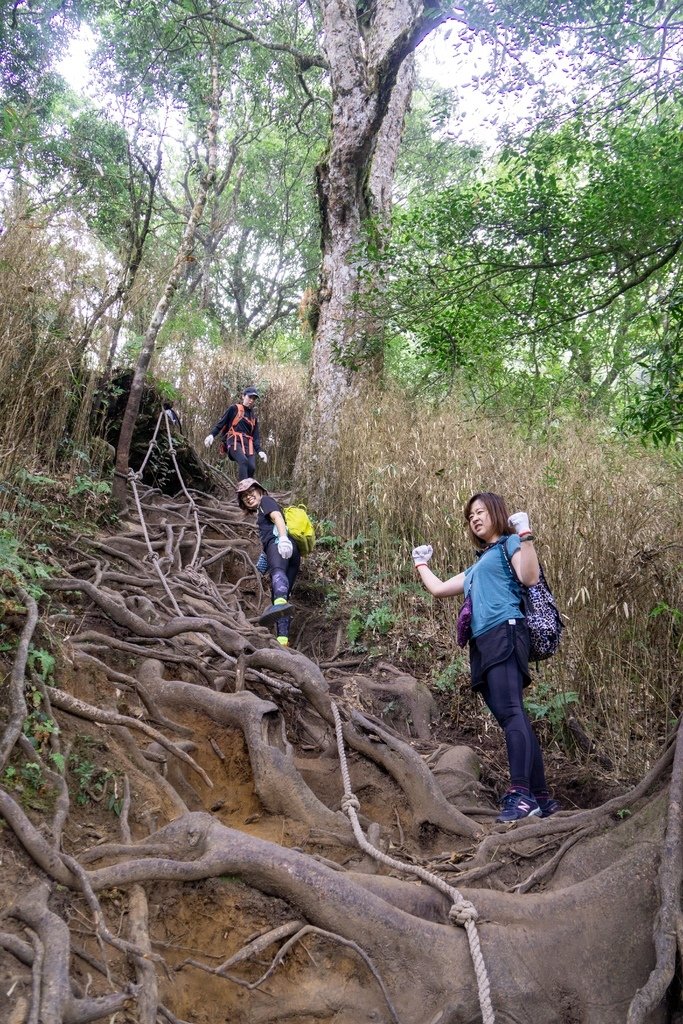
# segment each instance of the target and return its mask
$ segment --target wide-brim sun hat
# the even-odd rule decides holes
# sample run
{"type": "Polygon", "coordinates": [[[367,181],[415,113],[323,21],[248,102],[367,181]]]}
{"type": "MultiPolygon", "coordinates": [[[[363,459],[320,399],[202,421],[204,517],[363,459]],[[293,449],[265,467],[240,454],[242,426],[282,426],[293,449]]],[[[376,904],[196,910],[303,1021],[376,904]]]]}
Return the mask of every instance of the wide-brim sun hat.
{"type": "Polygon", "coordinates": [[[243,496],[254,487],[258,487],[263,494],[268,494],[267,489],[258,481],[252,478],[245,478],[237,483],[236,488],[236,492],[238,503],[242,509],[247,509],[243,502],[243,496]]]}

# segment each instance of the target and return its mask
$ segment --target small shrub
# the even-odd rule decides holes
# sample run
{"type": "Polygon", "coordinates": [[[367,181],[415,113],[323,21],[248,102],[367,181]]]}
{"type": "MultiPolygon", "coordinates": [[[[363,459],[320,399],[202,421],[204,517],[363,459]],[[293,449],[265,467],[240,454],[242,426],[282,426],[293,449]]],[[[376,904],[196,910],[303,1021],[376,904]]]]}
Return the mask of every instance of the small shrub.
{"type": "Polygon", "coordinates": [[[457,691],[459,684],[459,678],[468,671],[468,666],[466,657],[462,655],[458,655],[453,662],[437,675],[432,684],[433,688],[440,693],[450,694],[457,691]]]}
{"type": "Polygon", "coordinates": [[[76,744],[69,758],[69,770],[76,782],[77,788],[75,798],[77,803],[82,806],[92,803],[99,803],[104,797],[110,784],[113,783],[113,791],[109,796],[106,806],[116,814],[120,814],[122,804],[116,786],[116,773],[107,768],[99,767],[93,758],[95,751],[95,745],[89,737],[80,737],[76,744]]]}
{"type": "Polygon", "coordinates": [[[550,684],[546,683],[538,683],[535,688],[534,696],[525,698],[524,706],[533,721],[546,720],[556,734],[563,730],[568,706],[579,701],[579,694],[575,691],[566,691],[554,692],[550,684]]]}
{"type": "Polygon", "coordinates": [[[382,604],[368,614],[365,620],[364,629],[367,629],[382,636],[388,634],[396,622],[396,618],[388,604],[382,604]]]}
{"type": "Polygon", "coordinates": [[[0,532],[0,590],[5,590],[10,586],[15,587],[19,585],[35,598],[40,597],[44,592],[37,581],[50,578],[56,571],[53,567],[46,564],[23,553],[21,541],[10,531],[3,528],[0,532]]]}
{"type": "Polygon", "coordinates": [[[354,608],[351,614],[347,627],[347,641],[352,648],[355,648],[359,640],[363,633],[365,625],[365,620],[359,610],[354,608]]]}

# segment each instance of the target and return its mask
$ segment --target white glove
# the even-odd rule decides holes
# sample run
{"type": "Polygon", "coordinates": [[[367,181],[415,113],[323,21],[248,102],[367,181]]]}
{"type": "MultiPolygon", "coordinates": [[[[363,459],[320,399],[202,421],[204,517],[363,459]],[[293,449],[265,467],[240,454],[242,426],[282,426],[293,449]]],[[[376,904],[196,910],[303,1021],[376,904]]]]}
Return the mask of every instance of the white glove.
{"type": "Polygon", "coordinates": [[[268,459],[267,454],[263,451],[259,451],[258,453],[258,457],[265,463],[267,463],[268,459]]]}
{"type": "Polygon", "coordinates": [[[412,558],[415,566],[427,564],[433,555],[433,549],[431,545],[420,545],[422,546],[415,547],[412,552],[412,558]]]}
{"type": "Polygon", "coordinates": [[[287,537],[280,537],[277,542],[278,551],[281,557],[288,560],[293,554],[293,546],[291,540],[287,537]]]}
{"type": "Polygon", "coordinates": [[[215,439],[213,434],[208,434],[204,440],[204,443],[205,447],[210,448],[213,443],[215,439]]]}
{"type": "Polygon", "coordinates": [[[516,512],[509,517],[508,522],[518,535],[520,535],[531,532],[528,514],[525,512],[516,512]]]}

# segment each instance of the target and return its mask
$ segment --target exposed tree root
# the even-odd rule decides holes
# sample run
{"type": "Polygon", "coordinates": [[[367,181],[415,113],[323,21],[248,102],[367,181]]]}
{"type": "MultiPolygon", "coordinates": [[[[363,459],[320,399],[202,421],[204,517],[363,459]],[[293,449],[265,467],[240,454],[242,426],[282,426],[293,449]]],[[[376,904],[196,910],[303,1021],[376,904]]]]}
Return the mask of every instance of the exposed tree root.
{"type": "MultiPolygon", "coordinates": [[[[42,884],[33,888],[30,894],[17,902],[10,910],[10,914],[25,923],[34,931],[40,942],[41,955],[40,962],[32,950],[30,960],[39,984],[34,986],[31,1012],[41,1024],[83,1024],[113,1014],[131,1001],[133,997],[133,991],[122,992],[99,998],[75,999],[71,990],[69,966],[70,952],[70,936],[69,929],[60,917],[49,910],[47,904],[49,890],[47,885],[42,884]]],[[[22,962],[28,962],[22,955],[22,962]]]]}
{"type": "MultiPolygon", "coordinates": [[[[440,998],[466,1019],[476,1012],[476,993],[463,934],[451,926],[433,924],[392,908],[385,898],[371,895],[371,887],[388,882],[372,876],[363,879],[363,890],[343,873],[332,871],[306,857],[226,828],[206,814],[190,814],[159,831],[150,841],[167,849],[165,858],[135,859],[135,847],[129,848],[126,862],[89,872],[90,882],[96,890],[154,879],[188,880],[233,873],[265,892],[277,894],[302,911],[304,917],[317,926],[351,938],[363,935],[363,945],[393,993],[408,983],[418,988],[407,1001],[418,1020],[429,1019],[424,1009],[436,1012],[440,998]],[[445,979],[461,978],[456,986],[445,979]]],[[[533,933],[541,931],[545,945],[543,971],[551,986],[555,977],[574,993],[575,1006],[583,1006],[584,1020],[603,1024],[623,1021],[625,995],[632,984],[634,955],[640,956],[643,967],[649,958],[650,939],[640,934],[630,936],[628,953],[622,969],[592,956],[590,949],[600,933],[611,934],[612,921],[593,921],[592,906],[598,892],[608,901],[613,918],[629,921],[650,906],[653,880],[650,849],[642,846],[607,871],[567,890],[522,898],[484,890],[468,891],[466,897],[474,899],[485,922],[481,927],[484,952],[488,951],[493,995],[505,993],[506,1011],[513,1020],[516,1000],[529,1011],[530,993],[525,989],[509,991],[508,957],[518,963],[523,950],[534,947],[533,933]],[[581,971],[568,978],[564,969],[570,937],[589,925],[594,933],[581,961],[581,971]],[[596,1015],[589,1009],[595,985],[599,987],[606,1002],[614,1000],[619,1008],[596,1015]],[[637,894],[629,890],[628,880],[635,874],[642,880],[637,894]]],[[[560,1021],[555,1009],[551,1010],[551,988],[541,986],[532,997],[549,1012],[545,1019],[530,1011],[523,1019],[560,1021]]],[[[105,856],[112,852],[105,847],[97,851],[105,856]]]]}
{"type": "MultiPolygon", "coordinates": [[[[346,723],[344,730],[344,741],[353,749],[363,754],[386,770],[404,792],[409,802],[414,818],[418,825],[427,822],[451,833],[473,838],[479,834],[480,829],[447,801],[428,768],[411,746],[354,711],[351,723],[346,723]],[[360,729],[379,740],[375,742],[365,737],[360,729]]],[[[247,656],[247,664],[288,672],[309,702],[328,725],[333,727],[333,718],[327,683],[319,669],[303,656],[295,653],[264,649],[247,656]]]]}
{"type": "Polygon", "coordinates": [[[295,818],[317,828],[328,830],[338,835],[341,840],[350,841],[350,828],[344,816],[330,810],[318,800],[305,783],[293,762],[293,751],[285,736],[283,724],[276,705],[246,691],[230,694],[212,692],[184,682],[153,679],[146,673],[146,684],[155,701],[167,708],[202,711],[214,721],[241,728],[247,745],[256,790],[264,806],[272,813],[295,818]]]}
{"type": "Polygon", "coordinates": [[[207,786],[212,787],[213,783],[206,773],[182,748],[168,740],[162,733],[142,721],[108,710],[95,708],[65,693],[56,690],[51,697],[53,705],[75,716],[102,724],[123,726],[139,730],[158,743],[171,754],[187,764],[191,769],[197,773],[207,786]]]}
{"type": "Polygon", "coordinates": [[[18,588],[18,595],[27,606],[27,618],[19,640],[9,681],[9,701],[10,715],[0,742],[0,770],[4,767],[20,734],[27,711],[24,693],[25,683],[25,674],[30,644],[38,621],[38,607],[34,599],[21,588],[18,588]]]}
{"type": "Polygon", "coordinates": [[[169,639],[185,634],[209,633],[218,644],[231,653],[235,654],[250,648],[249,642],[236,630],[227,627],[215,618],[178,616],[171,617],[163,624],[153,625],[130,610],[120,598],[112,592],[107,592],[85,580],[70,579],[45,580],[46,589],[65,592],[74,591],[81,592],[91,599],[113,622],[139,637],[154,640],[169,639]]]}
{"type": "MultiPolygon", "coordinates": [[[[156,1024],[159,1000],[157,978],[151,954],[152,950],[149,933],[148,905],[146,892],[141,885],[133,885],[130,890],[128,910],[130,942],[144,954],[134,958],[136,970],[138,994],[137,998],[138,1024],[156,1024]]],[[[124,799],[120,818],[123,841],[129,843],[131,839],[128,817],[130,806],[130,789],[128,778],[124,778],[124,799]]]]}
{"type": "Polygon", "coordinates": [[[671,781],[669,789],[667,827],[661,855],[658,880],[660,904],[654,931],[654,944],[656,952],[656,963],[645,985],[636,992],[629,1008],[627,1024],[644,1024],[650,1014],[662,1001],[675,974],[677,950],[683,956],[680,931],[681,915],[681,900],[683,875],[683,732],[679,723],[676,739],[671,781]]]}
{"type": "MultiPolygon", "coordinates": [[[[258,943],[251,944],[253,948],[248,952],[243,950],[217,968],[209,968],[197,961],[189,960],[183,963],[223,977],[232,982],[251,990],[258,988],[263,985],[282,962],[287,952],[307,935],[311,934],[326,938],[352,949],[362,959],[380,987],[392,1019],[397,1024],[401,1024],[392,1001],[381,977],[365,952],[357,943],[325,930],[297,922],[298,927],[293,936],[289,937],[276,954],[267,970],[252,983],[227,972],[227,967],[238,959],[244,960],[276,941],[275,933],[269,933],[269,940],[265,945],[258,943]]],[[[291,925],[287,925],[286,932],[282,929],[274,930],[280,933],[277,938],[291,934],[291,925]]]]}
{"type": "MultiPolygon", "coordinates": [[[[253,530],[236,507],[197,494],[178,502],[141,488],[146,526],[132,525],[124,534],[88,544],[68,579],[47,581],[46,590],[65,597],[55,616],[65,625],[80,697],[31,679],[49,719],[59,714],[64,735],[41,741],[24,734],[28,651],[39,620],[35,602],[21,593],[27,616],[12,665],[0,765],[34,762],[51,797],[45,818],[21,793],[0,787],[0,810],[12,856],[28,867],[27,887],[15,899],[0,931],[0,950],[22,973],[14,1015],[21,1024],[73,1024],[110,1017],[124,1007],[141,1024],[186,1024],[179,992],[201,972],[202,984],[224,986],[207,1024],[311,1020],[344,1024],[389,1020],[411,1024],[472,1024],[479,1019],[477,986],[464,933],[449,921],[450,899],[433,888],[406,879],[414,864],[457,884],[475,905],[498,1024],[624,1024],[659,1024],[683,929],[680,907],[683,744],[672,745],[637,787],[596,809],[525,823],[507,831],[479,823],[478,790],[451,747],[429,751],[429,707],[422,701],[418,750],[401,732],[342,698],[343,734],[371,842],[407,865],[393,876],[360,858],[348,819],[339,809],[341,792],[329,685],[319,666],[295,650],[284,650],[253,621],[264,593],[253,563],[253,530]],[[120,841],[111,841],[113,820],[89,831],[74,800],[69,765],[75,718],[96,723],[115,772],[124,773],[120,841]],[[262,900],[250,929],[231,937],[234,919],[221,928],[221,891],[207,897],[206,928],[215,916],[228,947],[216,945],[216,967],[203,941],[183,942],[182,926],[164,935],[163,926],[181,906],[219,879],[262,900]],[[232,829],[202,807],[218,812],[242,783],[243,762],[247,762],[250,811],[232,829]],[[652,794],[673,762],[667,828],[656,893],[656,859],[662,816],[652,794]],[[71,953],[95,973],[100,995],[79,984],[83,967],[72,968],[71,953]],[[107,707],[114,685],[123,693],[126,715],[107,707]],[[78,896],[63,918],[64,889],[78,896]],[[258,962],[275,944],[282,944],[264,966],[258,962]],[[88,935],[82,947],[71,942],[80,929],[88,935]],[[450,802],[457,797],[471,806],[467,814],[450,802]],[[69,616],[68,602],[79,601],[79,617],[69,616]],[[160,907],[160,891],[177,895],[160,907]],[[616,817],[621,810],[634,811],[626,823],[616,817]],[[322,960],[333,965],[321,982],[322,960]],[[194,955],[173,962],[181,948],[194,955]],[[264,828],[267,840],[245,830],[264,828]],[[92,919],[81,913],[82,896],[92,919]]],[[[420,703],[413,683],[388,666],[389,687],[420,703]]],[[[106,815],[102,805],[91,802],[92,815],[106,815]]]]}

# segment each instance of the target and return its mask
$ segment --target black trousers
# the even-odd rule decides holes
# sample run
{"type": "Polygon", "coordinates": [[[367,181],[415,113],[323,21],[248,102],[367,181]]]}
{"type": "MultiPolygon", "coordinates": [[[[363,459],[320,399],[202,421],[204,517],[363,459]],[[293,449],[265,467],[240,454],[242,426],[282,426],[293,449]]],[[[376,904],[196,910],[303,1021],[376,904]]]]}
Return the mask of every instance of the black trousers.
{"type": "Polygon", "coordinates": [[[485,702],[504,731],[510,770],[511,785],[530,789],[532,793],[545,793],[547,789],[543,760],[539,744],[522,702],[525,679],[514,651],[506,660],[496,663],[486,670],[483,680],[478,688],[485,702]]]}
{"type": "Polygon", "coordinates": [[[241,480],[255,476],[256,462],[256,458],[255,454],[250,456],[243,452],[241,447],[234,448],[228,446],[227,451],[228,458],[232,461],[236,462],[238,466],[238,479],[241,480]]]}
{"type": "MultiPolygon", "coordinates": [[[[271,594],[273,602],[278,598],[289,598],[299,571],[301,556],[296,544],[292,539],[293,553],[289,559],[285,559],[279,554],[276,538],[273,536],[264,547],[271,581],[271,594]]],[[[276,620],[276,636],[288,637],[289,633],[290,618],[284,616],[276,620]]]]}

